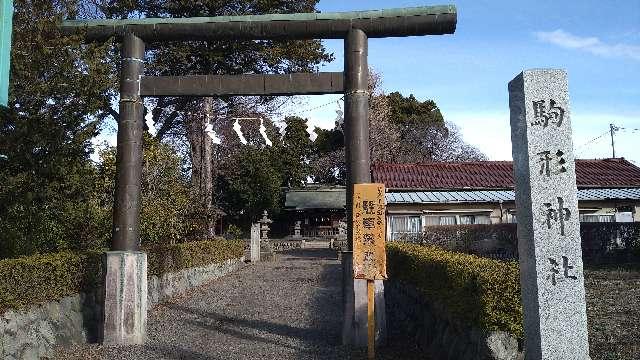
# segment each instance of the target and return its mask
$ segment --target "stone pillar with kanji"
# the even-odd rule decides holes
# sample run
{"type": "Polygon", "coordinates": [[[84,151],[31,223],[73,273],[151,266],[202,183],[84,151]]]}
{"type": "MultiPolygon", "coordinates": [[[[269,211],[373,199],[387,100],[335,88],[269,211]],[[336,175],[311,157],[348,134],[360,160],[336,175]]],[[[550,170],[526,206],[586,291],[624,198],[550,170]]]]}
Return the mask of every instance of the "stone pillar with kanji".
{"type": "Polygon", "coordinates": [[[589,359],[589,350],[580,230],[567,79],[566,71],[550,69],[536,69],[523,71],[509,83],[509,98],[511,121],[512,152],[514,163],[519,258],[524,319],[526,359],[589,359]]]}

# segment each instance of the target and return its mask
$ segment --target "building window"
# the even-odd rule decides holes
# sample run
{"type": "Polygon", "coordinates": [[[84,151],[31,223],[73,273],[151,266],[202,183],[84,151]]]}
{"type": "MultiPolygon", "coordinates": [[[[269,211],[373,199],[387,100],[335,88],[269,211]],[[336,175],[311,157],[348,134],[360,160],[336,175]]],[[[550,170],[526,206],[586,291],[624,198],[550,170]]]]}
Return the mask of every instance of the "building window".
{"type": "Polygon", "coordinates": [[[489,224],[491,223],[490,218],[488,215],[461,215],[459,216],[460,220],[460,224],[462,225],[483,224],[489,224]]]}
{"type": "Polygon", "coordinates": [[[631,212],[620,212],[620,211],[615,214],[615,222],[634,222],[633,213],[631,212]]]}
{"type": "Polygon", "coordinates": [[[580,222],[614,222],[615,220],[615,215],[611,214],[580,214],[580,222]]]}
{"type": "Polygon", "coordinates": [[[478,215],[456,214],[450,214],[446,215],[429,215],[425,216],[425,226],[442,225],[461,225],[484,224],[491,224],[491,220],[489,215],[478,215]]]}
{"type": "Polygon", "coordinates": [[[421,221],[421,217],[417,215],[393,215],[389,217],[389,223],[391,240],[398,240],[402,239],[418,237],[420,235],[422,227],[421,221]]]}
{"type": "Polygon", "coordinates": [[[456,216],[440,216],[439,219],[439,225],[455,225],[458,223],[457,220],[456,216]]]}

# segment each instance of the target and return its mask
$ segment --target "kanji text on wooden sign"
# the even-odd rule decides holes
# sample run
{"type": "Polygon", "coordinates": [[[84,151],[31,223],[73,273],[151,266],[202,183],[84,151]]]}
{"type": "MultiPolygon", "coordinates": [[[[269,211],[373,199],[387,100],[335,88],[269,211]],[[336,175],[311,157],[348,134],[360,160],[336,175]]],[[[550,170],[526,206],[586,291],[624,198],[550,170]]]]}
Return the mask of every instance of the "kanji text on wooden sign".
{"type": "Polygon", "coordinates": [[[353,199],[353,262],[354,278],[360,279],[377,280],[386,279],[385,227],[385,193],[384,184],[354,184],[353,199]]]}

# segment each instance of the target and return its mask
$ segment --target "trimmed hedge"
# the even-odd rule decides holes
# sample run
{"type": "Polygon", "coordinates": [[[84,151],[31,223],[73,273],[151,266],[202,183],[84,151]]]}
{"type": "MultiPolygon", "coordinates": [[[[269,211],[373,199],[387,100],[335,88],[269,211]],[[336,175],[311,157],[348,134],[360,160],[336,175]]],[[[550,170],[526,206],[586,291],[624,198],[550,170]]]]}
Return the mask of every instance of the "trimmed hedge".
{"type": "MultiPolygon", "coordinates": [[[[85,253],[62,252],[11,259],[0,260],[0,315],[9,309],[23,309],[33,305],[53,301],[82,292],[89,292],[101,285],[103,276],[102,265],[102,251],[84,252],[85,253]]],[[[143,249],[148,254],[148,275],[158,275],[183,269],[208,265],[242,257],[244,253],[244,241],[214,240],[193,242],[164,246],[155,246],[143,249]]]]}
{"type": "Polygon", "coordinates": [[[62,252],[13,259],[0,260],[0,315],[9,309],[22,309],[31,305],[56,300],[94,288],[101,282],[101,252],[82,253],[62,252]]]}
{"type": "Polygon", "coordinates": [[[211,241],[204,241],[190,242],[172,245],[164,245],[153,246],[143,249],[148,255],[148,275],[160,275],[169,272],[174,272],[183,269],[188,268],[205,266],[210,264],[223,262],[229,259],[236,259],[244,256],[244,252],[245,242],[241,240],[213,240],[211,241]]]}
{"type": "Polygon", "coordinates": [[[463,323],[470,323],[483,329],[495,331],[499,330],[508,332],[519,338],[523,337],[522,317],[523,313],[520,298],[519,268],[517,262],[506,262],[482,258],[472,255],[450,252],[435,246],[426,246],[410,243],[392,242],[387,244],[387,264],[390,279],[401,281],[414,286],[433,302],[445,308],[451,316],[463,323]]]}

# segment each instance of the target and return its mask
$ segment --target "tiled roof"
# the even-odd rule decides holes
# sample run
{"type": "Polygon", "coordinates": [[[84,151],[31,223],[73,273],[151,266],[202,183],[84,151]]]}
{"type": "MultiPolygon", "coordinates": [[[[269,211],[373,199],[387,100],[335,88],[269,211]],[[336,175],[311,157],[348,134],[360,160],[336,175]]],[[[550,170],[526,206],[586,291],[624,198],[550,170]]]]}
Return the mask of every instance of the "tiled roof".
{"type": "MultiPolygon", "coordinates": [[[[480,161],[478,162],[461,162],[457,163],[439,162],[408,164],[379,163],[372,166],[372,175],[374,182],[383,182],[387,188],[396,189],[446,190],[459,189],[513,189],[512,161],[480,161]]],[[[640,187],[640,168],[622,158],[617,159],[587,160],[576,160],[576,167],[577,187],[584,188],[640,187]]]]}
{"type": "MultiPolygon", "coordinates": [[[[442,203],[483,203],[504,201],[505,202],[511,202],[515,201],[515,194],[513,190],[469,190],[465,191],[437,191],[401,192],[386,192],[386,204],[419,204],[442,203]]],[[[577,195],[579,201],[632,200],[640,200],[640,188],[589,188],[587,189],[579,189],[577,195]]]]}

